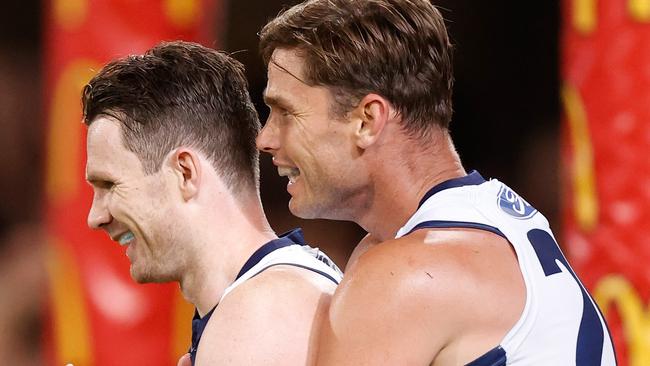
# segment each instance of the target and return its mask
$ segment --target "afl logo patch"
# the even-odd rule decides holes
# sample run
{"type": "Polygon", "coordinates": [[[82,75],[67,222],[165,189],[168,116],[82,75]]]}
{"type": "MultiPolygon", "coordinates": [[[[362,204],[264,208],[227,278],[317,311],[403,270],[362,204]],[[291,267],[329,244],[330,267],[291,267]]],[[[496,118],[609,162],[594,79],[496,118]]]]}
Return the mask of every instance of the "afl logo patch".
{"type": "Polygon", "coordinates": [[[498,196],[498,205],[505,213],[518,219],[527,219],[533,216],[538,211],[516,193],[504,185],[501,189],[498,196]]]}

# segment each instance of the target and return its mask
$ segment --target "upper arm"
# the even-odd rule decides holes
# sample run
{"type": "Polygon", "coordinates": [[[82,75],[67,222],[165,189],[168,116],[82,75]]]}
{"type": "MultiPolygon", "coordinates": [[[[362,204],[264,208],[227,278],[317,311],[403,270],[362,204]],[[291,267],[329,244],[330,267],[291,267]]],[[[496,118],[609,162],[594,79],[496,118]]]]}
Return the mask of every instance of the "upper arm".
{"type": "Polygon", "coordinates": [[[451,282],[454,268],[446,265],[425,267],[418,263],[417,251],[384,244],[372,249],[358,260],[351,272],[347,273],[335,294],[323,328],[319,350],[318,365],[428,365],[449,340],[458,327],[459,320],[453,316],[459,311],[451,311],[460,300],[459,293],[451,282]]]}
{"type": "Polygon", "coordinates": [[[274,267],[265,271],[243,284],[224,299],[215,312],[204,332],[198,348],[196,365],[307,365],[314,356],[313,349],[317,344],[317,337],[320,325],[328,307],[333,286],[329,288],[314,281],[306,280],[304,276],[313,275],[298,272],[303,270],[274,267]]]}

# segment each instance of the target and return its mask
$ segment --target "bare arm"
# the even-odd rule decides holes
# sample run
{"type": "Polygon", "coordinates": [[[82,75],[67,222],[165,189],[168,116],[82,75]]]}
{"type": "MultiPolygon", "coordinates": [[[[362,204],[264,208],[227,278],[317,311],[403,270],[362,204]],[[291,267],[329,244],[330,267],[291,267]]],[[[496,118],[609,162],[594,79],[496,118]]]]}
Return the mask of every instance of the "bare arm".
{"type": "Polygon", "coordinates": [[[196,366],[247,365],[312,365],[320,326],[329,305],[331,294],[334,289],[334,284],[311,272],[293,267],[278,266],[267,270],[242,285],[226,297],[216,310],[205,330],[198,348],[196,366]]]}

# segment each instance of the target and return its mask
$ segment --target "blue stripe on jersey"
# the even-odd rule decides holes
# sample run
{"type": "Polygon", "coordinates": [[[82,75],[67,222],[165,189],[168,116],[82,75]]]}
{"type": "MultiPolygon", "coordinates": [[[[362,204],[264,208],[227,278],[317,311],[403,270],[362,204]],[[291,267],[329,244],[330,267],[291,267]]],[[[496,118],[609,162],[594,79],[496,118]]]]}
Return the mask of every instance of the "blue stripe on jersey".
{"type": "Polygon", "coordinates": [[[275,263],[264,268],[257,273],[253,276],[250,278],[254,277],[263,272],[267,269],[278,265],[285,265],[298,267],[306,269],[312,271],[321,275],[327,278],[333,282],[337,285],[340,283],[334,278],[330,275],[322,271],[306,266],[294,263],[275,263]]]}
{"type": "Polygon", "coordinates": [[[497,346],[475,360],[465,365],[468,366],[505,366],[506,364],[507,358],[505,350],[501,346],[497,346]]]}
{"type": "Polygon", "coordinates": [[[534,229],[528,232],[528,238],[534,249],[544,272],[547,277],[562,272],[561,268],[558,266],[557,261],[561,262],[573,277],[580,288],[583,299],[583,311],[578,334],[576,352],[576,366],[600,365],[603,353],[604,337],[604,332],[603,325],[598,314],[599,310],[588,293],[562,253],[557,244],[550,234],[543,230],[539,229],[534,229]]]}
{"type": "MultiPolygon", "coordinates": [[[[305,245],[304,237],[301,229],[298,228],[283,234],[278,238],[266,243],[252,254],[250,258],[246,261],[235,280],[239,279],[240,277],[254,266],[267,255],[275,250],[292,245],[305,245]]],[[[196,309],[192,322],[192,343],[189,351],[191,358],[192,365],[194,365],[198,346],[203,332],[211,316],[218,305],[217,303],[204,317],[200,317],[196,309]]]]}
{"type": "Polygon", "coordinates": [[[421,223],[417,225],[406,234],[407,235],[417,230],[424,228],[470,228],[483,230],[491,232],[500,236],[507,240],[506,236],[497,228],[495,227],[483,224],[471,222],[454,221],[434,220],[432,221],[426,221],[421,223]]]}
{"type": "Polygon", "coordinates": [[[258,263],[264,257],[275,250],[288,246],[297,244],[300,245],[306,245],[301,229],[297,228],[283,234],[277,239],[271,241],[258,248],[245,263],[242,267],[235,280],[239,279],[240,277],[258,263]]]}
{"type": "Polygon", "coordinates": [[[469,174],[463,177],[451,179],[438,184],[429,190],[424,196],[419,203],[418,208],[419,208],[423,205],[425,201],[435,194],[441,191],[446,189],[464,186],[469,185],[480,185],[486,181],[476,170],[472,170],[469,174]]]}

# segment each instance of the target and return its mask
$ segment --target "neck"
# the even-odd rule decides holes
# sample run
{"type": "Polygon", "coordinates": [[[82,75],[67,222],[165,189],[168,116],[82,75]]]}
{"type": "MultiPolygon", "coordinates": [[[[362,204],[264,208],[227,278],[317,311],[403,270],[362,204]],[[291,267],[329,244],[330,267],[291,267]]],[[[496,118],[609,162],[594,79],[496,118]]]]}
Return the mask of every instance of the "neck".
{"type": "Polygon", "coordinates": [[[278,238],[271,229],[263,212],[259,197],[255,196],[246,202],[230,197],[219,197],[218,205],[212,205],[193,216],[192,224],[195,231],[191,247],[195,249],[192,259],[188,261],[187,266],[180,280],[181,290],[186,300],[194,304],[202,317],[217,305],[226,288],[234,282],[239,271],[251,255],[259,248],[269,241],[278,238]]]}
{"type": "Polygon", "coordinates": [[[372,182],[374,187],[372,196],[368,197],[369,203],[365,205],[366,209],[359,213],[354,220],[374,237],[383,242],[394,238],[397,232],[416,211],[419,203],[429,189],[438,184],[451,179],[467,175],[447,133],[440,131],[436,131],[428,142],[394,140],[389,144],[382,146],[380,154],[375,154],[372,182]]]}

